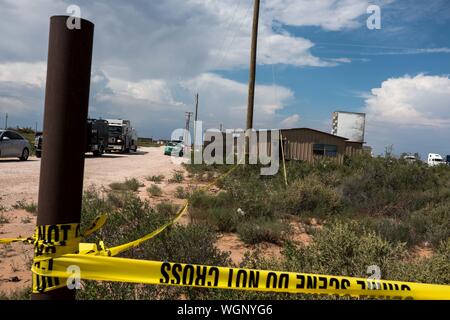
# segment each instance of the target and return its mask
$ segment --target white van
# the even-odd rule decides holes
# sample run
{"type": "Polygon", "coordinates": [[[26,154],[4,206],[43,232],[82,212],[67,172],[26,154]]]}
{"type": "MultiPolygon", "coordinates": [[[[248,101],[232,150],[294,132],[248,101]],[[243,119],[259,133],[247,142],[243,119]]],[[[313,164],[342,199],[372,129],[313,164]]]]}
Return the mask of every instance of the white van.
{"type": "Polygon", "coordinates": [[[446,163],[440,154],[429,153],[428,156],[428,160],[427,162],[430,167],[432,166],[445,165],[446,163]]]}

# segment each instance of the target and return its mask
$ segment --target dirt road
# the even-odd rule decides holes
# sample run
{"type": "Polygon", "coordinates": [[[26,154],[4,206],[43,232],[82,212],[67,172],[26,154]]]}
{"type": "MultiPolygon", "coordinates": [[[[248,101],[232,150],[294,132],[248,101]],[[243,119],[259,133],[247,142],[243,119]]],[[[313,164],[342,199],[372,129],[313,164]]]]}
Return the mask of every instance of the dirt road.
{"type": "MultiPolygon", "coordinates": [[[[106,186],[113,182],[122,181],[126,178],[142,178],[148,175],[155,175],[162,174],[169,177],[174,169],[180,169],[181,165],[172,163],[171,158],[163,155],[163,147],[157,148],[147,148],[141,147],[137,153],[123,154],[106,154],[102,157],[97,158],[87,155],[85,163],[84,186],[86,188],[91,185],[102,186],[106,186]]],[[[28,161],[23,162],[15,159],[0,159],[0,204],[8,208],[19,200],[33,201],[37,203],[38,195],[39,178],[40,168],[40,159],[31,156],[28,161]]]]}

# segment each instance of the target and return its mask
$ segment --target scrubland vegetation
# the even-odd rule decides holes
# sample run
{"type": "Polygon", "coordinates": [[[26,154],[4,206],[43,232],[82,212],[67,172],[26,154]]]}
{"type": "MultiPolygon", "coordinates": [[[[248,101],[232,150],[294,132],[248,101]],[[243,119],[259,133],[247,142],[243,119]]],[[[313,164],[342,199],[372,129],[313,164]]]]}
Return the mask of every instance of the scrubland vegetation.
{"type": "MultiPolygon", "coordinates": [[[[230,175],[218,181],[219,192],[195,191],[189,195],[191,224],[184,226],[173,226],[143,245],[124,253],[124,257],[225,266],[233,266],[229,253],[220,251],[214,246],[221,232],[236,233],[241,240],[250,245],[265,242],[273,243],[281,247],[281,259],[267,258],[259,249],[247,254],[239,266],[244,267],[367,277],[367,266],[379,265],[383,279],[450,284],[450,167],[429,168],[424,164],[411,164],[391,158],[373,158],[362,156],[345,160],[343,165],[325,161],[312,165],[296,162],[287,162],[289,186],[285,186],[282,174],[268,177],[260,176],[258,166],[240,166],[230,175]],[[311,244],[302,244],[291,241],[290,221],[301,221],[307,226],[313,217],[321,228],[304,228],[311,236],[311,244]],[[416,255],[419,248],[425,248],[432,253],[426,256],[416,255]]],[[[82,222],[87,223],[100,213],[108,212],[108,223],[87,241],[104,240],[109,247],[136,239],[170,220],[176,213],[177,207],[166,202],[152,207],[148,201],[140,199],[131,188],[114,188],[106,193],[92,189],[84,194],[82,222]]],[[[296,295],[141,285],[105,282],[84,282],[84,289],[78,291],[78,299],[160,299],[177,298],[200,299],[254,299],[260,298],[305,299],[306,295],[296,295]]],[[[204,183],[228,170],[229,166],[185,165],[190,177],[204,183]]],[[[182,180],[176,172],[171,180],[182,180]]],[[[182,191],[178,189],[180,199],[182,191]]]]}

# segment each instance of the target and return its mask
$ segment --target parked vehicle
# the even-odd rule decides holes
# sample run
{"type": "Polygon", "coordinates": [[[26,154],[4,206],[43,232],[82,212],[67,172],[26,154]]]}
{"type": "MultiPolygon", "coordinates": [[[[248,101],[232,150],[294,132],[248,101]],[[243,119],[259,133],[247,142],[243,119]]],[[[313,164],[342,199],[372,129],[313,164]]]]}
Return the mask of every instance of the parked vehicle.
{"type": "Polygon", "coordinates": [[[164,150],[164,155],[166,155],[177,156],[182,157],[184,153],[184,146],[180,140],[172,140],[167,143],[164,150]]]}
{"type": "MultiPolygon", "coordinates": [[[[85,152],[92,152],[94,156],[100,156],[106,151],[108,144],[109,133],[108,128],[108,123],[106,120],[96,119],[88,119],[86,126],[86,148],[85,152]]],[[[35,152],[37,157],[40,158],[42,155],[43,137],[42,133],[37,133],[35,139],[35,152]]]]}
{"type": "Polygon", "coordinates": [[[447,155],[446,157],[446,161],[447,165],[449,165],[450,167],[450,155],[447,155]]]}
{"type": "Polygon", "coordinates": [[[429,153],[428,156],[428,166],[435,166],[442,165],[446,164],[446,163],[440,154],[429,153]]]}
{"type": "Polygon", "coordinates": [[[28,159],[30,153],[31,147],[29,142],[23,136],[16,132],[11,130],[0,130],[0,158],[11,157],[18,157],[20,160],[25,161],[28,159]]]}
{"type": "Polygon", "coordinates": [[[408,163],[413,163],[417,161],[416,157],[412,155],[407,155],[402,158],[408,163]]]}
{"type": "Polygon", "coordinates": [[[108,124],[109,136],[107,152],[116,151],[123,153],[127,153],[131,150],[136,152],[137,148],[138,138],[135,129],[131,127],[131,124],[129,120],[115,119],[108,119],[108,124]]]}
{"type": "Polygon", "coordinates": [[[35,134],[35,138],[34,143],[35,153],[36,157],[41,158],[42,154],[42,149],[43,133],[41,132],[36,132],[35,134]]]}
{"type": "Polygon", "coordinates": [[[101,156],[106,150],[108,146],[109,134],[109,125],[106,120],[98,119],[87,119],[87,131],[86,152],[92,152],[94,156],[101,156]]]}

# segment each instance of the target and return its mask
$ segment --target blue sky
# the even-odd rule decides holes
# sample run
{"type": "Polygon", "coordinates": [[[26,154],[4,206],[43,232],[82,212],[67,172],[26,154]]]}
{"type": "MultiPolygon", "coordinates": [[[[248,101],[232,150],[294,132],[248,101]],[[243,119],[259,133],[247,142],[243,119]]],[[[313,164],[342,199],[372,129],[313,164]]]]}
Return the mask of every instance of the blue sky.
{"type": "MultiPolygon", "coordinates": [[[[387,145],[394,145],[394,153],[410,152],[450,154],[450,36],[450,1],[442,0],[262,0],[256,90],[255,125],[260,128],[309,127],[330,131],[331,113],[336,110],[367,112],[367,144],[373,146],[376,154],[382,153],[387,145]],[[370,30],[366,27],[367,7],[373,3],[381,7],[381,30],[370,30]]],[[[64,14],[70,4],[79,5],[81,16],[95,22],[95,34],[90,106],[90,116],[130,118],[142,136],[168,137],[173,129],[184,126],[184,111],[193,111],[195,92],[200,94],[200,117],[206,128],[217,127],[222,123],[227,128],[239,128],[245,125],[252,0],[236,0],[208,1],[200,0],[130,1],[0,0],[2,11],[0,46],[0,125],[4,120],[4,114],[8,111],[10,124],[24,126],[42,125],[48,34],[48,20],[51,15],[64,14]]]]}

